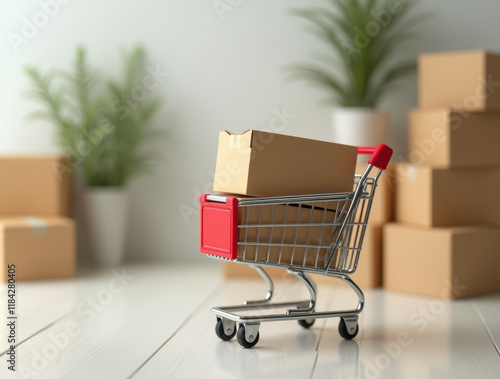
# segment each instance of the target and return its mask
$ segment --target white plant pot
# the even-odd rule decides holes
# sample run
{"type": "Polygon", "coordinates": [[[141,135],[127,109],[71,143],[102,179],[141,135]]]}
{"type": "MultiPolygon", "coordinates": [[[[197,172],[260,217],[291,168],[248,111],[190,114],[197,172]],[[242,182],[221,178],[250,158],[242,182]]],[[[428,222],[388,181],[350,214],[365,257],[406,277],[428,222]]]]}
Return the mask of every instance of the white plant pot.
{"type": "Polygon", "coordinates": [[[128,193],[123,187],[88,187],[84,194],[84,201],[86,224],[89,240],[89,244],[93,254],[93,258],[100,267],[116,267],[123,263],[126,232],[128,217],[128,193]]]}
{"type": "MultiPolygon", "coordinates": [[[[387,142],[389,126],[389,117],[387,113],[368,108],[360,107],[345,107],[341,108],[335,108],[332,113],[333,142],[350,145],[368,147],[376,147],[378,144],[387,142]]],[[[358,157],[358,163],[366,163],[369,157],[358,157]]]]}

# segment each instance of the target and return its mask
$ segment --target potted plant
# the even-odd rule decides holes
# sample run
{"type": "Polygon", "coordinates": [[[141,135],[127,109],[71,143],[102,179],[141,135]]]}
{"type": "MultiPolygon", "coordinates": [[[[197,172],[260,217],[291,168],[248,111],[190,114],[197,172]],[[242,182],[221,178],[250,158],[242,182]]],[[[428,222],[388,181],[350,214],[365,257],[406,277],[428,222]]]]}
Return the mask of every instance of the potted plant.
{"type": "Polygon", "coordinates": [[[84,185],[84,214],[91,247],[94,253],[94,257],[100,265],[111,266],[120,264],[123,259],[127,222],[128,196],[127,185],[135,176],[149,172],[156,157],[152,152],[145,149],[145,144],[159,134],[150,128],[150,122],[160,105],[159,98],[151,95],[143,84],[146,76],[143,49],[138,47],[124,54],[125,62],[124,74],[121,80],[105,80],[88,64],[85,49],[80,46],[77,50],[74,65],[70,71],[55,71],[43,74],[35,68],[27,68],[26,72],[32,81],[32,88],[29,94],[44,105],[45,109],[36,112],[35,116],[47,119],[56,125],[58,144],[70,159],[71,164],[61,169],[71,170],[84,185]]]}
{"type": "Polygon", "coordinates": [[[329,103],[337,105],[333,110],[332,115],[334,142],[362,146],[374,146],[387,141],[389,118],[387,113],[377,110],[377,106],[384,94],[391,90],[399,79],[415,72],[416,64],[415,59],[393,62],[396,50],[413,35],[411,28],[423,19],[424,14],[410,15],[416,1],[386,0],[331,0],[328,7],[311,7],[303,9],[293,9],[291,13],[307,21],[313,34],[319,38],[333,53],[328,55],[315,55],[314,62],[294,64],[290,71],[296,78],[311,81],[327,91],[329,103]]]}

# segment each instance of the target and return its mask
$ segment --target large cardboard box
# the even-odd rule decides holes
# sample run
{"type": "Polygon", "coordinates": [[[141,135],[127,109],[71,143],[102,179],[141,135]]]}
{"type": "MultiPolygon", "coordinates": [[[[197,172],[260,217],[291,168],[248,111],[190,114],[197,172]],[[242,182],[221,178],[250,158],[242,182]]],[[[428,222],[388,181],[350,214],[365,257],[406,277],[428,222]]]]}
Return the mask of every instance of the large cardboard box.
{"type": "Polygon", "coordinates": [[[219,192],[255,196],[277,196],[320,193],[347,192],[352,191],[357,153],[356,147],[253,130],[249,130],[240,135],[230,133],[226,131],[220,131],[215,177],[213,190],[219,192]]]}
{"type": "Polygon", "coordinates": [[[48,279],[72,277],[75,273],[76,256],[75,251],[75,228],[74,221],[68,218],[58,217],[37,217],[0,217],[0,261],[1,269],[0,279],[5,282],[8,278],[8,265],[15,264],[16,276],[16,281],[42,279],[48,279]]]}
{"type": "Polygon", "coordinates": [[[409,159],[412,164],[422,164],[445,168],[480,167],[500,166],[500,149],[498,148],[500,139],[500,112],[473,112],[463,113],[452,111],[448,109],[435,109],[429,110],[419,109],[410,111],[409,120],[409,159]]]}
{"type": "Polygon", "coordinates": [[[500,225],[500,201],[498,197],[498,190],[500,186],[500,168],[490,169],[440,169],[427,166],[415,166],[407,164],[399,164],[396,168],[395,220],[399,222],[415,224],[423,226],[455,226],[478,225],[500,225]]]}
{"type": "Polygon", "coordinates": [[[69,161],[58,155],[36,155],[32,156],[0,156],[0,215],[26,215],[72,217],[72,178],[68,173],[69,161]]]}
{"type": "Polygon", "coordinates": [[[491,54],[481,50],[423,54],[419,58],[419,103],[421,108],[435,108],[442,107],[465,110],[475,111],[496,110],[500,109],[500,55],[491,54]]]}
{"type": "Polygon", "coordinates": [[[464,227],[426,228],[396,224],[386,224],[384,232],[384,288],[392,290],[443,298],[460,298],[500,291],[500,279],[498,275],[498,268],[500,264],[500,255],[498,249],[500,245],[500,230],[487,227],[464,227]]]}

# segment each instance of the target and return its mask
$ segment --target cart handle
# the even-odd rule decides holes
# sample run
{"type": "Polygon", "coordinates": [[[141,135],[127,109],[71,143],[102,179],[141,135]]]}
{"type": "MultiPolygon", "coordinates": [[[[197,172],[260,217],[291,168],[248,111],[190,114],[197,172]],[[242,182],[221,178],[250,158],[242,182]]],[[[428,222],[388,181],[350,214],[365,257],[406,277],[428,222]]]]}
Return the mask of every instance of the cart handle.
{"type": "Polygon", "coordinates": [[[372,154],[368,162],[370,164],[382,170],[385,170],[393,154],[393,150],[388,146],[384,144],[379,144],[376,148],[372,147],[358,147],[358,154],[372,154]]]}

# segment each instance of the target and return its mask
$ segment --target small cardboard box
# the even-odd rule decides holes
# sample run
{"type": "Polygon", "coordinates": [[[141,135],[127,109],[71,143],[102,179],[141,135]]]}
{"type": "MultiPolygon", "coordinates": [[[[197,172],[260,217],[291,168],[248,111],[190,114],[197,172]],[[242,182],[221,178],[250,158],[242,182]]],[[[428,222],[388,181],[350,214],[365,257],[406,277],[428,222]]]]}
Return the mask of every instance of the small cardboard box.
{"type": "Polygon", "coordinates": [[[384,288],[392,290],[443,298],[460,298],[500,291],[500,280],[498,276],[498,268],[500,264],[500,255],[497,250],[500,243],[500,230],[486,227],[466,227],[428,228],[416,227],[399,224],[387,224],[384,229],[384,288]]]}
{"type": "Polygon", "coordinates": [[[482,50],[474,50],[472,51],[464,51],[424,54],[419,56],[419,104],[421,108],[436,108],[443,107],[458,110],[483,111],[488,110],[500,110],[500,55],[490,54],[482,50]]]}
{"type": "MultiPolygon", "coordinates": [[[[245,242],[249,245],[238,245],[237,256],[240,259],[277,264],[285,266],[293,265],[322,268],[325,261],[327,248],[314,246],[326,246],[337,237],[340,226],[333,227],[333,223],[342,224],[343,216],[337,216],[337,211],[316,206],[313,210],[311,205],[302,205],[299,211],[299,206],[291,204],[287,207],[283,205],[274,205],[253,206],[246,208],[239,208],[238,217],[238,224],[246,226],[239,229],[238,242],[245,242]],[[307,248],[292,245],[311,245],[307,248]],[[277,224],[285,225],[287,226],[272,226],[277,224]],[[276,244],[270,248],[268,244],[276,244]],[[259,243],[265,245],[255,245],[259,243]]],[[[343,201],[339,207],[339,211],[348,206],[343,201]]],[[[336,263],[334,259],[332,266],[336,263]]]]}
{"type": "Polygon", "coordinates": [[[500,166],[500,150],[497,145],[500,140],[500,112],[462,113],[444,109],[423,110],[419,109],[410,111],[409,134],[409,154],[410,162],[414,164],[423,164],[435,167],[450,168],[500,166]]]}
{"type": "Polygon", "coordinates": [[[441,169],[424,166],[414,166],[407,164],[398,164],[396,170],[395,220],[399,222],[428,226],[500,225],[500,201],[498,197],[498,190],[500,186],[500,168],[492,169],[441,169]]]}
{"type": "Polygon", "coordinates": [[[5,282],[8,278],[7,265],[15,264],[16,270],[16,281],[43,279],[65,278],[74,276],[76,263],[75,244],[75,225],[72,219],[60,217],[13,217],[0,217],[0,250],[1,280],[5,282]]]}
{"type": "Polygon", "coordinates": [[[0,156],[0,215],[16,215],[59,216],[72,217],[72,178],[68,173],[69,161],[58,155],[42,155],[40,156],[0,156]]]}
{"type": "Polygon", "coordinates": [[[350,192],[353,184],[357,153],[356,147],[253,130],[248,130],[240,135],[232,134],[226,131],[220,131],[215,175],[213,189],[218,192],[254,196],[278,196],[321,193],[350,192]]]}

